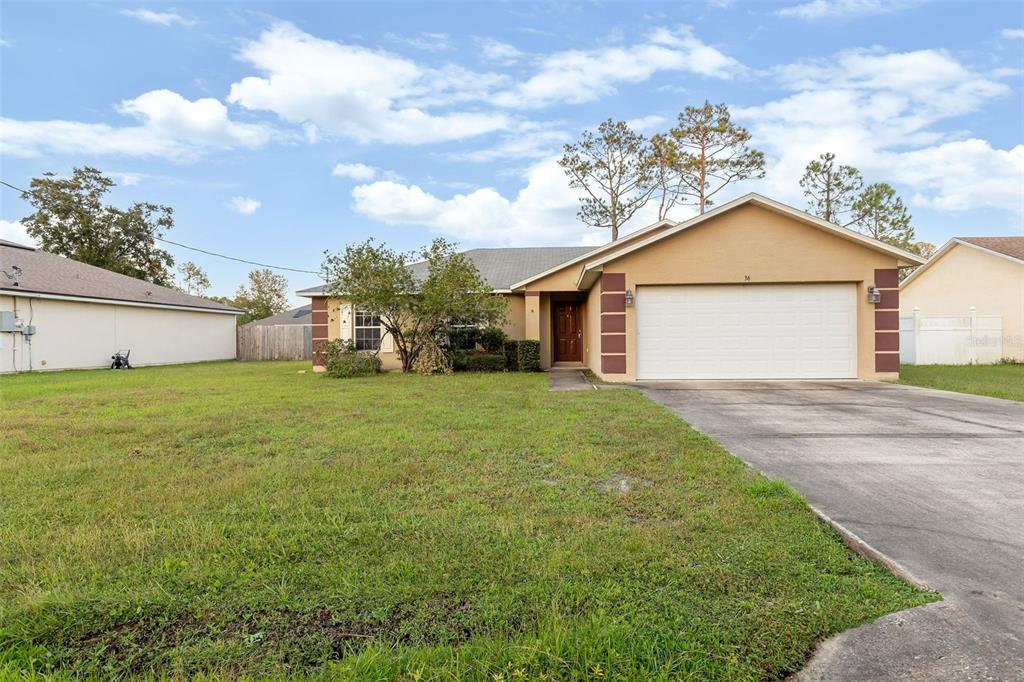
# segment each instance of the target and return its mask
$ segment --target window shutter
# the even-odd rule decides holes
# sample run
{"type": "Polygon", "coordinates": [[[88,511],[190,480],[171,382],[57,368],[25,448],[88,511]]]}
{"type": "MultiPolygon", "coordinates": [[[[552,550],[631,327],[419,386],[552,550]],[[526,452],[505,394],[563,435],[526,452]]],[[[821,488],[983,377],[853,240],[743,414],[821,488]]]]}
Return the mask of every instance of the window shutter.
{"type": "Polygon", "coordinates": [[[340,307],[340,339],[343,341],[353,341],[353,306],[350,304],[342,304],[340,307]]]}
{"type": "Polygon", "coordinates": [[[390,333],[381,324],[381,335],[380,352],[390,353],[394,352],[394,341],[390,333]]]}

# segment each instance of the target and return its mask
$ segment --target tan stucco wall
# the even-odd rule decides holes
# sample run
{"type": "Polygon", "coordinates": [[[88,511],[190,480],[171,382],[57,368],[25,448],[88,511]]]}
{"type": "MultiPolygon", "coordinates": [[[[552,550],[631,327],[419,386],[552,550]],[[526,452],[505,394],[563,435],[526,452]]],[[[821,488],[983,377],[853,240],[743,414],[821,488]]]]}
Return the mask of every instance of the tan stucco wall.
{"type": "MultiPolygon", "coordinates": [[[[500,294],[508,303],[507,319],[503,327],[504,331],[511,339],[525,339],[525,303],[523,294],[500,294]]],[[[340,338],[341,332],[341,305],[348,302],[347,299],[331,298],[327,300],[328,323],[328,340],[334,340],[340,338]]],[[[400,355],[396,351],[388,352],[383,351],[379,353],[382,363],[382,368],[387,371],[394,370],[400,370],[402,366],[400,355]]]]}
{"type": "Polygon", "coordinates": [[[1024,265],[972,247],[956,244],[900,290],[900,308],[902,316],[911,316],[915,306],[920,308],[920,315],[961,316],[967,315],[969,308],[974,305],[978,315],[1002,315],[1003,335],[1003,356],[1024,361],[1024,265]]]}
{"type": "MultiPolygon", "coordinates": [[[[865,379],[894,378],[895,374],[874,372],[874,306],[867,301],[867,286],[873,283],[875,269],[896,268],[898,259],[758,206],[748,205],[739,207],[643,249],[605,264],[604,272],[625,272],[627,287],[635,292],[637,287],[648,284],[737,284],[821,282],[852,282],[858,285],[858,376],[865,379]]],[[[631,381],[635,379],[636,361],[636,330],[635,307],[626,307],[627,374],[602,377],[610,381],[631,381]]],[[[600,375],[599,355],[592,354],[590,368],[600,375]]]]}
{"type": "Polygon", "coordinates": [[[0,333],[0,372],[26,371],[31,368],[37,370],[109,367],[112,354],[118,350],[131,350],[130,362],[137,366],[234,359],[236,355],[236,321],[234,315],[169,309],[43,299],[29,299],[25,297],[0,296],[0,310],[11,311],[17,309],[18,318],[36,327],[36,334],[30,337],[30,346],[21,334],[0,333]]]}

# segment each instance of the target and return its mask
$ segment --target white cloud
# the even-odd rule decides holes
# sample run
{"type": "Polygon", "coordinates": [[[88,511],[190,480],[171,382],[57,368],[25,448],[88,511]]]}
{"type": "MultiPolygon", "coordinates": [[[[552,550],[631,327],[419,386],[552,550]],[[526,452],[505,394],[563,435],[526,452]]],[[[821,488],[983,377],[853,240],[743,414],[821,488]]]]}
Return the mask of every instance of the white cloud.
{"type": "Polygon", "coordinates": [[[332,171],[332,175],[340,177],[344,177],[359,181],[368,181],[374,179],[378,174],[377,169],[362,163],[343,164],[338,163],[332,171]]]}
{"type": "Polygon", "coordinates": [[[278,22],[262,33],[258,39],[243,46],[237,57],[263,74],[244,78],[231,86],[228,101],[253,110],[270,111],[287,121],[306,125],[313,124],[318,132],[368,142],[416,144],[463,139],[506,128],[509,122],[508,116],[491,112],[451,111],[441,114],[429,113],[426,108],[483,97],[502,78],[488,74],[477,74],[455,66],[439,69],[426,69],[412,61],[390,53],[316,38],[285,22],[278,22]]]}
{"type": "Polygon", "coordinates": [[[510,65],[516,63],[526,55],[513,45],[492,39],[478,39],[477,42],[480,48],[482,57],[486,60],[503,65],[510,65]]]}
{"type": "Polygon", "coordinates": [[[1001,37],[1005,39],[1016,40],[1024,40],[1024,28],[1011,28],[1001,30],[1001,37]]]}
{"type": "Polygon", "coordinates": [[[555,151],[559,150],[564,143],[570,140],[570,135],[563,130],[549,127],[545,124],[523,123],[502,137],[498,143],[492,146],[478,149],[446,153],[445,157],[457,161],[486,162],[531,159],[538,159],[549,156],[555,151]]]}
{"type": "Polygon", "coordinates": [[[385,34],[385,38],[393,42],[407,45],[414,48],[430,52],[439,52],[452,50],[448,34],[437,32],[424,32],[414,36],[402,36],[392,33],[385,34]]]}
{"type": "Polygon", "coordinates": [[[9,221],[0,219],[0,240],[5,240],[21,244],[33,246],[39,245],[35,240],[28,236],[25,226],[18,221],[9,221]]]}
{"type": "Polygon", "coordinates": [[[736,60],[697,39],[689,27],[682,27],[674,31],[659,27],[650,33],[645,42],[629,46],[612,46],[589,50],[573,50],[554,53],[540,59],[538,72],[525,81],[496,95],[495,102],[501,106],[521,108],[538,107],[561,102],[582,104],[616,92],[616,84],[644,82],[659,72],[679,72],[718,78],[729,78],[744,70],[736,60]]]}
{"type": "MultiPolygon", "coordinates": [[[[355,187],[352,192],[354,210],[367,217],[393,225],[418,225],[427,227],[435,233],[473,244],[502,245],[601,244],[608,240],[608,232],[582,225],[577,218],[578,195],[571,189],[555,157],[534,164],[525,174],[526,185],[511,200],[492,188],[481,188],[465,194],[458,194],[446,199],[440,198],[415,185],[408,185],[387,181],[380,181],[355,187]]],[[[635,229],[651,222],[651,211],[645,211],[635,217],[625,229],[635,229]]]]}
{"type": "Polygon", "coordinates": [[[7,48],[12,46],[12,42],[8,39],[0,38],[0,48],[7,48]]]}
{"type": "Polygon", "coordinates": [[[754,145],[768,151],[769,163],[763,189],[771,195],[801,206],[804,199],[797,183],[807,162],[826,151],[833,151],[842,162],[859,167],[870,181],[892,181],[910,187],[914,204],[955,210],[986,206],[1015,210],[1020,202],[1011,190],[1021,172],[1010,172],[1020,161],[1019,151],[994,149],[982,140],[964,140],[934,130],[934,123],[976,111],[991,99],[1008,93],[1010,89],[965,67],[943,51],[925,50],[903,53],[857,50],[842,53],[832,60],[796,63],[776,70],[778,81],[794,93],[759,106],[734,108],[734,116],[752,129],[754,145]],[[956,153],[965,155],[954,163],[956,153]]]}
{"type": "Polygon", "coordinates": [[[777,13],[782,16],[794,17],[806,20],[811,20],[831,18],[844,18],[858,16],[889,13],[899,11],[920,3],[921,0],[813,0],[800,4],[781,8],[777,13]]]}
{"type": "Polygon", "coordinates": [[[626,124],[636,132],[646,133],[667,127],[669,119],[661,115],[648,115],[646,116],[626,120],[626,124]]]}
{"type": "Polygon", "coordinates": [[[224,104],[212,97],[191,101],[170,90],[154,90],[120,104],[117,111],[140,121],[140,125],[119,127],[103,123],[88,123],[61,120],[33,121],[0,118],[0,136],[5,154],[31,157],[45,154],[159,156],[178,158],[194,156],[208,148],[257,147],[267,142],[272,134],[269,127],[261,124],[245,124],[232,121],[224,104]]]}
{"type": "Polygon", "coordinates": [[[175,25],[179,25],[187,27],[194,26],[197,22],[187,19],[176,12],[170,11],[160,12],[142,8],[140,9],[131,9],[121,10],[120,14],[137,19],[144,22],[163,26],[167,27],[175,25]]]}
{"type": "Polygon", "coordinates": [[[261,205],[260,201],[252,198],[240,196],[234,196],[229,203],[229,207],[238,213],[245,216],[253,215],[261,205]]]}

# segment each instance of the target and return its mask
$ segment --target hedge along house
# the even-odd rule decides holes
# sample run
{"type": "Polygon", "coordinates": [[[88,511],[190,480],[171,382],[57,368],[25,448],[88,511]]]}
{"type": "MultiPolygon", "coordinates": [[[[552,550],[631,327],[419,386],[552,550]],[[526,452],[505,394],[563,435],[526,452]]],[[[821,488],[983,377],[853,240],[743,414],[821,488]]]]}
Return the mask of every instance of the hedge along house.
{"type": "MultiPolygon", "coordinates": [[[[899,268],[923,264],[918,256],[755,194],[749,194],[684,222],[661,221],[598,248],[489,249],[466,252],[498,294],[509,298],[509,319],[505,330],[512,337],[540,341],[542,366],[587,366],[605,381],[696,379],[890,379],[899,376],[899,268]]],[[[331,338],[353,338],[358,347],[371,348],[381,336],[379,321],[352,309],[348,301],[326,298],[322,287],[298,292],[313,299],[314,368],[324,361],[315,351],[331,338]]],[[[401,366],[386,338],[379,342],[385,368],[401,366]]]]}
{"type": "Polygon", "coordinates": [[[130,349],[132,365],[151,365],[234,359],[236,318],[242,311],[198,297],[12,242],[0,241],[0,372],[109,367],[113,353],[130,349]]]}

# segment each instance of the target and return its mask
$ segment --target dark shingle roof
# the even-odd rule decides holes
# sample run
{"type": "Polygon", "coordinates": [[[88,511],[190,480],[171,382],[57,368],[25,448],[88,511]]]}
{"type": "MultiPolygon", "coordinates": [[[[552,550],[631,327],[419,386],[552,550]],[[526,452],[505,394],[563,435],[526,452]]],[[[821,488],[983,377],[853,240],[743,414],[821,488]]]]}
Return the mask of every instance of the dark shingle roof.
{"type": "Polygon", "coordinates": [[[0,292],[8,294],[21,293],[34,293],[205,309],[224,312],[239,312],[234,308],[203,298],[113,272],[40,250],[6,241],[0,240],[0,292]]]}
{"type": "MultiPolygon", "coordinates": [[[[472,261],[488,284],[496,290],[510,289],[511,285],[577,257],[594,250],[595,246],[577,246],[573,247],[482,248],[465,251],[465,255],[472,261]]],[[[413,274],[419,278],[426,277],[426,263],[417,263],[410,266],[413,274]]],[[[309,295],[324,292],[326,284],[299,291],[299,295],[309,295]]]]}
{"type": "Polygon", "coordinates": [[[311,325],[312,304],[307,304],[297,308],[279,313],[265,318],[247,323],[245,326],[307,325],[311,325]]]}
{"type": "Polygon", "coordinates": [[[1024,261],[1024,236],[1007,236],[1005,237],[958,237],[959,240],[1024,261]]]}

